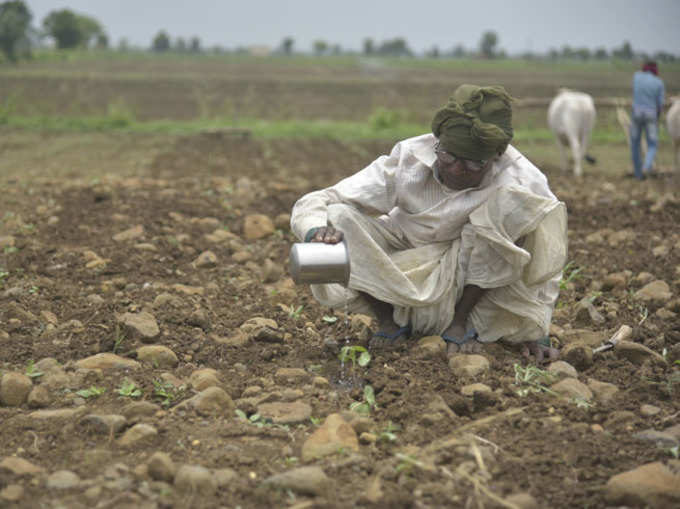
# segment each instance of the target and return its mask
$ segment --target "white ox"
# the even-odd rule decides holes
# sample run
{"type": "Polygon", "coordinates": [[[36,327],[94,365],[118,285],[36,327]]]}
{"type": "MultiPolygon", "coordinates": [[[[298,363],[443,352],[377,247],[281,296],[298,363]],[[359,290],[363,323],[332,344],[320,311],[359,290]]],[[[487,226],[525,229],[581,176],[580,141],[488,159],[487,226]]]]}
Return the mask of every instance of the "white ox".
{"type": "Polygon", "coordinates": [[[680,171],[680,96],[671,97],[672,104],[666,115],[666,121],[667,129],[672,141],[674,162],[674,171],[676,172],[680,171]]]}
{"type": "Polygon", "coordinates": [[[560,150],[563,171],[568,169],[568,156],[567,147],[571,148],[574,175],[578,177],[582,175],[582,158],[592,163],[596,161],[586,154],[592,130],[595,122],[596,114],[593,100],[590,95],[580,92],[562,88],[550,103],[547,116],[548,124],[555,136],[560,150]]]}

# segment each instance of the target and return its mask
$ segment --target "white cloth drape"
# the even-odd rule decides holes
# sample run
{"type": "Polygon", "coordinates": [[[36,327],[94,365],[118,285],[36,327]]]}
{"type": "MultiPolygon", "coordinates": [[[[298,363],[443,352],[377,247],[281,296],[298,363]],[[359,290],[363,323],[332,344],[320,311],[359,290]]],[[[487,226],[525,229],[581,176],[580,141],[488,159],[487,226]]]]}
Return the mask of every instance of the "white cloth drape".
{"type": "Polygon", "coordinates": [[[488,290],[472,311],[470,320],[484,342],[502,338],[515,342],[534,340],[547,335],[554,304],[558,295],[561,270],[567,257],[566,208],[550,191],[545,176],[515,149],[510,146],[492,168],[478,188],[456,191],[444,187],[432,172],[434,136],[424,135],[398,143],[390,155],[380,157],[365,169],[329,188],[306,195],[295,204],[291,219],[292,229],[301,240],[310,228],[330,224],[344,232],[350,252],[351,273],[347,288],[337,285],[312,285],[312,293],[322,304],[342,309],[347,304],[352,311],[368,311],[359,291],[394,305],[394,320],[400,325],[410,324],[414,330],[424,334],[441,334],[451,322],[456,303],[465,285],[474,284],[488,290]]]}

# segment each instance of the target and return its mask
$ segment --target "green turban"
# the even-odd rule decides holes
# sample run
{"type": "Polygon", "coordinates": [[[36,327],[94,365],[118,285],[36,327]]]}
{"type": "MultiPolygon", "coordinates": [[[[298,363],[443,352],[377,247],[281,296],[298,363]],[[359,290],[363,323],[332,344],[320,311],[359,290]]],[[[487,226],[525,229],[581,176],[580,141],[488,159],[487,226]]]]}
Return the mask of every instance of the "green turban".
{"type": "Polygon", "coordinates": [[[504,152],[513,136],[511,98],[502,86],[482,87],[464,84],[458,87],[450,98],[447,105],[436,113],[432,122],[432,132],[438,139],[443,150],[465,159],[478,160],[487,160],[500,153],[504,152]]]}

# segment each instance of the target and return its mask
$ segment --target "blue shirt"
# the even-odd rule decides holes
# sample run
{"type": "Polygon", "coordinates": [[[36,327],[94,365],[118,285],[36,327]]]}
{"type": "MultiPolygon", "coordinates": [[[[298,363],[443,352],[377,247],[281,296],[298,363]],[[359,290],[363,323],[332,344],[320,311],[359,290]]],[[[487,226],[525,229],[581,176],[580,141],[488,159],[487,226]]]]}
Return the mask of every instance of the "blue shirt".
{"type": "Polygon", "coordinates": [[[665,93],[663,81],[652,73],[644,71],[638,71],[634,73],[633,82],[633,104],[632,106],[634,115],[644,115],[657,117],[661,111],[665,98],[665,93]]]}

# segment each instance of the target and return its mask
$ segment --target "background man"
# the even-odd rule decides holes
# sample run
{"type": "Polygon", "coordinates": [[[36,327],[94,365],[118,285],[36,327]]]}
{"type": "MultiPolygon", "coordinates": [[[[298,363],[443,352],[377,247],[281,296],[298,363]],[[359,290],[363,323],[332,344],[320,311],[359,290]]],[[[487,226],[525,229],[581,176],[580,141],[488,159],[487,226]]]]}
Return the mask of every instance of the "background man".
{"type": "Polygon", "coordinates": [[[641,71],[635,72],[633,79],[633,91],[632,114],[630,133],[631,143],[631,152],[634,170],[634,177],[642,181],[651,173],[658,146],[659,133],[658,128],[658,121],[663,107],[665,93],[663,81],[658,76],[658,68],[656,62],[648,61],[643,66],[641,71]],[[640,147],[641,137],[644,131],[647,143],[647,153],[643,164],[641,157],[640,147]]]}

